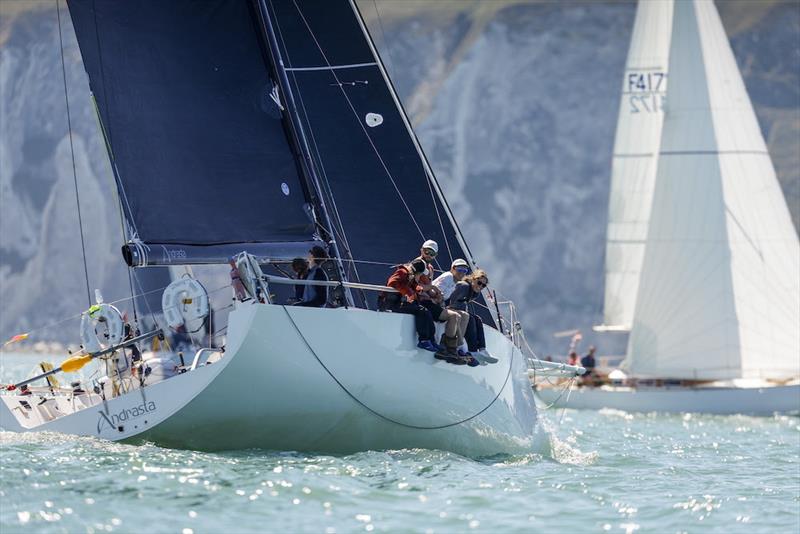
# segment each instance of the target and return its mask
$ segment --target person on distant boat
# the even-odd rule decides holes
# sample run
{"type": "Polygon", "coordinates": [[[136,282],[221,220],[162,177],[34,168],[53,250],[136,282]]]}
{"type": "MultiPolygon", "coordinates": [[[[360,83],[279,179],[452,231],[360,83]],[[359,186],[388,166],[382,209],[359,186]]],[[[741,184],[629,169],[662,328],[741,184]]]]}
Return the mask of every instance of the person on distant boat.
{"type": "Polygon", "coordinates": [[[419,278],[423,275],[426,269],[426,263],[418,259],[408,264],[398,266],[388,279],[386,286],[396,289],[397,293],[384,293],[379,296],[379,310],[413,315],[415,319],[415,325],[418,338],[418,347],[435,353],[440,349],[433,341],[435,330],[433,319],[430,312],[417,301],[418,295],[417,287],[419,278]]]}
{"type": "MultiPolygon", "coordinates": [[[[306,280],[309,273],[309,262],[304,258],[294,258],[291,264],[291,268],[295,275],[295,279],[300,280],[306,280]]],[[[294,287],[294,295],[290,302],[294,303],[303,301],[303,297],[305,292],[305,285],[297,284],[294,287]]]]}
{"type": "MultiPolygon", "coordinates": [[[[460,317],[458,343],[459,347],[465,343],[465,336],[471,317],[467,310],[467,305],[479,295],[483,289],[487,287],[489,282],[487,274],[482,269],[477,269],[456,284],[450,298],[450,302],[448,308],[458,313],[460,317]]],[[[487,363],[496,363],[498,360],[487,354],[480,353],[480,357],[487,363]]],[[[475,359],[470,352],[464,350],[463,355],[470,358],[475,359]]]]}
{"type": "Polygon", "coordinates": [[[589,382],[593,382],[596,377],[595,372],[596,362],[595,358],[595,354],[596,350],[594,346],[590,346],[587,353],[580,361],[580,365],[586,369],[586,373],[583,375],[582,380],[584,383],[589,382]]]}
{"type": "Polygon", "coordinates": [[[575,366],[578,365],[578,356],[577,352],[573,351],[571,351],[568,356],[567,360],[567,364],[575,366]]]}
{"type": "MultiPolygon", "coordinates": [[[[324,281],[328,281],[327,273],[322,269],[322,265],[328,258],[327,252],[321,246],[313,246],[309,252],[309,260],[310,268],[306,275],[306,280],[324,281]]],[[[295,306],[308,307],[325,307],[327,302],[328,288],[323,285],[305,285],[301,301],[294,304],[295,306]]]]}

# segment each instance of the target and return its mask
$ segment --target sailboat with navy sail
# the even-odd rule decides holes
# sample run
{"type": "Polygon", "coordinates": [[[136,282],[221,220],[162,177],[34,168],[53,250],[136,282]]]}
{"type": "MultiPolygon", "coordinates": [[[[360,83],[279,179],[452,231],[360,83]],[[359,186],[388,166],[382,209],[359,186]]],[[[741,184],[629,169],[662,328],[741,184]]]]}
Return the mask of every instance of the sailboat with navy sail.
{"type": "MultiPolygon", "coordinates": [[[[128,236],[122,254],[129,268],[231,263],[244,291],[232,300],[223,347],[205,346],[171,374],[130,373],[126,352],[140,338],[120,334],[118,312],[100,301],[85,314],[84,353],[62,368],[101,358],[106,364],[105,382],[58,397],[39,387],[40,406],[14,391],[0,397],[0,426],[14,431],[58,431],[116,440],[142,439],[169,446],[211,450],[247,448],[344,452],[405,447],[441,448],[469,455],[528,452],[543,442],[528,376],[530,367],[573,375],[580,370],[529,359],[523,352],[519,329],[506,326],[481,295],[473,311],[484,319],[487,348],[499,363],[473,368],[448,364],[417,348],[412,316],[376,311],[376,296],[398,256],[412,255],[427,238],[439,242],[439,266],[463,257],[473,269],[476,263],[419,144],[354,1],[302,0],[128,2],[67,0],[114,173],[128,236]],[[281,274],[280,263],[306,254],[313,247],[323,247],[332,259],[326,263],[331,297],[322,309],[281,305],[284,284],[324,282],[290,280],[281,274]],[[98,343],[91,342],[98,329],[104,333],[98,343]]],[[[176,279],[164,292],[162,329],[186,329],[209,315],[209,297],[203,285],[192,277],[176,279]]]]}
{"type": "MultiPolygon", "coordinates": [[[[568,405],[579,408],[611,408],[640,411],[770,414],[800,410],[800,244],[754,112],[716,8],[710,0],[644,1],[639,2],[624,78],[613,162],[607,238],[604,324],[595,330],[629,332],[626,358],[606,384],[574,390],[568,405]]],[[[542,386],[537,391],[540,398],[562,404],[557,392],[542,386]]]]}

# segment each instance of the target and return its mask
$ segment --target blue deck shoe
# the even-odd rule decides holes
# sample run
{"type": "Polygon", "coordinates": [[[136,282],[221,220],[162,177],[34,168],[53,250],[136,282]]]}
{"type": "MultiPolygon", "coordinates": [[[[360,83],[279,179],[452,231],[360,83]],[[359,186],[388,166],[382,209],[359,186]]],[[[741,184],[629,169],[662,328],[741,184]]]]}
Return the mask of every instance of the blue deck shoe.
{"type": "Polygon", "coordinates": [[[418,348],[433,352],[436,352],[440,349],[429,340],[424,340],[419,342],[417,346],[418,348]]]}

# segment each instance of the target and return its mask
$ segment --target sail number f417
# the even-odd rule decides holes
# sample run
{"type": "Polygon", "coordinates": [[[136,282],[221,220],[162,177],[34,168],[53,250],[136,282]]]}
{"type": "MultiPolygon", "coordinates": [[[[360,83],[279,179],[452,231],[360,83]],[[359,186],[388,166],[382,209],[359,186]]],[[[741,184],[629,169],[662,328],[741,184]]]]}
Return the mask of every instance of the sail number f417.
{"type": "Polygon", "coordinates": [[[663,111],[666,99],[667,73],[659,70],[628,70],[625,74],[623,94],[627,97],[630,106],[629,113],[651,113],[663,111]]]}

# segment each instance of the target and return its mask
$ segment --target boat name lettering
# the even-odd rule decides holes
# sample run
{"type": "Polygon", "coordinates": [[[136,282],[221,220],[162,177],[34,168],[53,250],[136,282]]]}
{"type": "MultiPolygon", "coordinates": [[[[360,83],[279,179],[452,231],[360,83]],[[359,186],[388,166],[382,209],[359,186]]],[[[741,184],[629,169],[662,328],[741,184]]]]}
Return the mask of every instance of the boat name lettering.
{"type": "Polygon", "coordinates": [[[151,400],[129,408],[124,408],[116,413],[107,413],[101,410],[99,413],[99,417],[97,425],[98,434],[102,431],[105,426],[109,426],[113,429],[117,429],[123,423],[137,418],[143,415],[153,412],[157,409],[156,404],[151,400]]]}
{"type": "Polygon", "coordinates": [[[170,262],[174,260],[185,260],[187,257],[186,251],[183,249],[170,249],[164,248],[164,253],[163,262],[170,262]]]}

